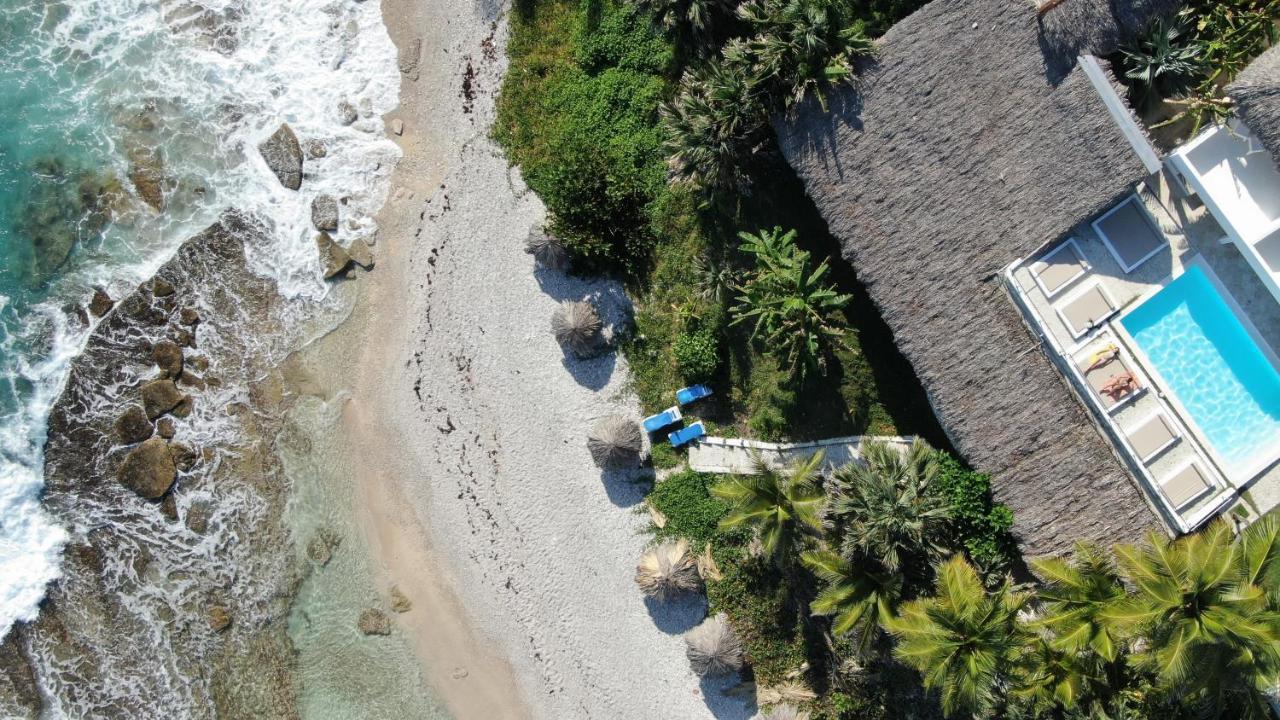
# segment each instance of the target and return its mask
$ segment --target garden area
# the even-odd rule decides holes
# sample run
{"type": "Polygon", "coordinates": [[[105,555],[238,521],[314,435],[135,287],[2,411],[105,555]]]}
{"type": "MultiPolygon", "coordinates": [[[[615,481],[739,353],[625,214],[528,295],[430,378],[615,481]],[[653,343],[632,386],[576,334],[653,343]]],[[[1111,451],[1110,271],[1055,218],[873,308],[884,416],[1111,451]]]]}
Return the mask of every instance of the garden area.
{"type": "Polygon", "coordinates": [[[1153,22],[1145,33],[1135,38],[1111,58],[1117,76],[1128,86],[1130,102],[1142,118],[1153,138],[1163,149],[1171,149],[1192,137],[1208,124],[1226,121],[1232,115],[1232,104],[1225,89],[1251,61],[1280,40],[1280,0],[1189,0],[1172,19],[1153,22]]]}
{"type": "Polygon", "coordinates": [[[619,343],[645,414],[666,409],[676,387],[704,382],[716,390],[696,411],[711,434],[771,441],[855,435],[912,435],[922,438],[905,454],[874,443],[863,447],[864,462],[822,477],[819,456],[791,468],[759,466],[749,475],[711,475],[686,469],[682,455],[655,437],[652,460],[659,478],[645,500],[654,541],[637,566],[637,584],[654,601],[705,592],[708,618],[685,636],[695,673],[736,677],[771,720],[971,717],[980,718],[1269,718],[1264,692],[1280,671],[1280,520],[1269,516],[1238,536],[1222,522],[1179,542],[1153,535],[1143,547],[1079,548],[1073,559],[1031,563],[1042,584],[1034,587],[1017,551],[1009,509],[991,500],[990,480],[953,457],[916,378],[813,204],[776,147],[768,119],[807,99],[822,103],[832,84],[851,79],[874,38],[924,0],[748,0],[736,8],[718,0],[518,0],[511,19],[510,60],[494,133],[548,209],[547,235],[529,248],[541,263],[622,280],[635,306],[634,327],[619,343]]]}

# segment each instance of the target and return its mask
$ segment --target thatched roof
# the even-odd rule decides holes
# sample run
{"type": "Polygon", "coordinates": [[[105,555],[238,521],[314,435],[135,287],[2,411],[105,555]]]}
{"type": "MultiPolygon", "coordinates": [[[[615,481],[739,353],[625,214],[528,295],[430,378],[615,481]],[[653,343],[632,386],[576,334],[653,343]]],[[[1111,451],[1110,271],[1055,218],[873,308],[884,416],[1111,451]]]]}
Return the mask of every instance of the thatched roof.
{"type": "Polygon", "coordinates": [[[619,469],[640,464],[643,445],[642,430],[637,422],[621,416],[608,416],[599,422],[588,436],[587,446],[597,466],[606,469],[619,469]]]}
{"type": "Polygon", "coordinates": [[[1103,53],[1153,10],[1142,3],[1067,0],[1040,20],[1031,4],[1008,0],[935,1],[889,30],[857,85],[830,93],[830,114],[809,102],[794,119],[775,123],[782,149],[804,183],[921,379],[940,421],[956,446],[975,467],[993,473],[996,498],[1012,506],[1024,551],[1032,556],[1069,550],[1074,539],[1135,540],[1157,520],[1058,372],[1041,353],[1001,285],[999,271],[1113,204],[1146,172],[1081,69],[1061,66],[1077,49],[1103,53]],[[1110,19],[1111,6],[1125,6],[1125,20],[1110,19]]]}
{"type": "Polygon", "coordinates": [[[593,305],[586,301],[565,301],[559,305],[553,313],[551,321],[552,331],[558,342],[569,349],[573,354],[581,358],[589,357],[600,349],[603,339],[602,332],[603,324],[593,305]]]}
{"type": "Polygon", "coordinates": [[[706,618],[702,623],[685,634],[686,655],[695,673],[700,676],[712,676],[723,675],[738,671],[742,666],[745,659],[741,642],[729,624],[725,613],[720,613],[712,617],[706,618]]]}
{"type": "Polygon", "coordinates": [[[1280,44],[1264,53],[1247,66],[1227,88],[1227,93],[1235,101],[1237,113],[1253,133],[1267,148],[1280,165],[1280,44]]]}
{"type": "Polygon", "coordinates": [[[667,541],[645,551],[637,565],[635,579],[645,595],[660,600],[664,600],[671,596],[697,591],[703,586],[699,572],[697,558],[691,553],[689,543],[685,538],[674,541],[667,541]]]}

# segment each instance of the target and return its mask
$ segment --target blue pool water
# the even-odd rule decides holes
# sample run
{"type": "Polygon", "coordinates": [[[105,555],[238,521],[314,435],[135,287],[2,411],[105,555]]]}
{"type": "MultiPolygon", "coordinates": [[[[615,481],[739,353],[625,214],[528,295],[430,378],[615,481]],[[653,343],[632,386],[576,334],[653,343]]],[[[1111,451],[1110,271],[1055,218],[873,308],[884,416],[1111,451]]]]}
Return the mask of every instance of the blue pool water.
{"type": "Polygon", "coordinates": [[[1228,472],[1237,481],[1256,469],[1259,462],[1280,451],[1280,373],[1255,342],[1204,271],[1196,265],[1120,320],[1228,468],[1228,472]]]}

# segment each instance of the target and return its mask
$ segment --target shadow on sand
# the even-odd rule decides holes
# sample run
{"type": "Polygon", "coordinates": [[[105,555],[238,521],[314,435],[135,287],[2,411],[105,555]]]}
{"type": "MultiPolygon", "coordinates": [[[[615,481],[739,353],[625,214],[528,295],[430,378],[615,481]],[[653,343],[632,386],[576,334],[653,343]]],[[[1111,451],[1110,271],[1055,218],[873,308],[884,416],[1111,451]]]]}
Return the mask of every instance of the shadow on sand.
{"type": "Polygon", "coordinates": [[[663,632],[670,635],[680,635],[695,627],[707,616],[707,599],[700,593],[688,594],[664,600],[645,597],[644,602],[654,624],[663,632]]]}

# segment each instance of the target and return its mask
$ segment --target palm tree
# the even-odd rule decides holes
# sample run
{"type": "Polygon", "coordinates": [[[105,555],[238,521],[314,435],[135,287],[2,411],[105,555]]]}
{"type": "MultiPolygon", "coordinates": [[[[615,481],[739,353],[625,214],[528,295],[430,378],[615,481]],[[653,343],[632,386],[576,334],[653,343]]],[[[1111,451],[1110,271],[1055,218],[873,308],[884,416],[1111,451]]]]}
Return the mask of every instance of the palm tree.
{"type": "Polygon", "coordinates": [[[1020,655],[1015,674],[1016,680],[1012,693],[1030,704],[1036,717],[1049,716],[1057,706],[1068,711],[1075,708],[1093,685],[1102,681],[1101,665],[1096,655],[1064,651],[1048,634],[1034,634],[1020,655]]]}
{"type": "MultiPolygon", "coordinates": [[[[767,115],[745,63],[727,60],[712,62],[684,74],[678,94],[660,109],[670,178],[677,182],[689,182],[701,188],[707,196],[738,190],[747,181],[741,166],[759,144],[767,115]]],[[[741,42],[731,41],[726,47],[726,57],[731,58],[741,51],[741,42]]]]}
{"type": "Polygon", "coordinates": [[[817,98],[823,110],[827,110],[825,89],[828,85],[848,80],[853,74],[855,59],[873,52],[873,43],[862,33],[858,7],[848,0],[750,0],[739,7],[738,15],[756,33],[748,42],[753,62],[752,73],[760,82],[771,84],[773,95],[783,98],[784,106],[791,107],[811,93],[817,98]]]}
{"type": "Polygon", "coordinates": [[[1140,109],[1148,109],[1163,99],[1183,95],[1191,89],[1204,66],[1201,56],[1202,46],[1193,40],[1184,39],[1185,30],[1180,22],[1171,22],[1159,17],[1148,29],[1146,33],[1138,36],[1128,46],[1120,48],[1125,77],[1132,81],[1131,88],[1140,109]]]}
{"type": "Polygon", "coordinates": [[[731,504],[734,509],[718,524],[722,530],[746,526],[753,527],[758,533],[765,553],[777,561],[785,560],[784,552],[791,550],[803,532],[820,530],[821,524],[819,516],[825,499],[823,492],[815,482],[815,474],[824,457],[819,451],[805,461],[780,472],[774,470],[757,455],[752,457],[753,473],[746,476],[731,476],[709,488],[712,495],[731,504]]]}
{"type": "Polygon", "coordinates": [[[1029,600],[1029,596],[1013,590],[1007,581],[988,594],[976,570],[961,556],[957,555],[935,568],[938,579],[936,596],[908,602],[898,617],[890,621],[889,629],[900,640],[894,651],[896,658],[922,672],[925,688],[940,690],[944,713],[949,716],[958,712],[987,713],[998,700],[1001,689],[1011,678],[1018,655],[1024,643],[1025,632],[1018,621],[1018,615],[1029,600]]]}
{"type": "Polygon", "coordinates": [[[801,562],[827,585],[812,602],[810,608],[813,615],[834,615],[832,630],[837,636],[852,632],[858,637],[859,649],[864,655],[877,635],[876,631],[890,620],[902,590],[902,580],[900,575],[870,571],[851,563],[837,553],[826,549],[803,552],[801,562]]]}
{"type": "Polygon", "coordinates": [[[652,12],[654,23],[669,33],[691,38],[702,38],[710,32],[718,20],[728,13],[731,5],[725,0],[633,0],[634,4],[643,11],[652,12]]]}
{"type": "Polygon", "coordinates": [[[645,595],[660,600],[679,594],[697,591],[702,585],[696,559],[690,551],[689,541],[682,538],[677,541],[667,541],[647,550],[642,556],[636,570],[636,581],[645,595]]]}
{"type": "Polygon", "coordinates": [[[849,463],[834,474],[839,492],[835,505],[835,515],[843,520],[845,535],[843,551],[850,558],[864,555],[877,561],[890,571],[896,572],[904,566],[903,559],[924,555],[930,562],[939,559],[946,553],[943,543],[951,513],[949,501],[934,484],[938,471],[937,453],[926,443],[917,438],[905,453],[882,441],[867,442],[861,448],[862,462],[849,463]]]}
{"type": "Polygon", "coordinates": [[[795,246],[796,230],[784,231],[779,227],[756,234],[741,232],[742,250],[755,256],[756,267],[739,288],[738,304],[732,308],[733,325],[753,321],[752,339],[762,337],[770,351],[789,366],[793,377],[802,377],[811,370],[824,371],[826,353],[841,342],[842,321],[838,314],[852,299],[851,295],[837,293],[834,286],[824,282],[830,267],[825,259],[814,269],[810,270],[810,254],[795,246]]]}
{"type": "Polygon", "coordinates": [[[1045,583],[1036,595],[1043,605],[1039,625],[1053,634],[1052,644],[1057,650],[1077,654],[1092,652],[1108,663],[1116,661],[1119,645],[1111,625],[1102,614],[1125,597],[1125,590],[1115,565],[1104,551],[1092,544],[1078,543],[1072,561],[1059,558],[1043,558],[1032,561],[1032,566],[1045,583]]]}
{"type": "Polygon", "coordinates": [[[699,626],[685,633],[686,655],[695,673],[700,676],[724,675],[741,669],[743,662],[743,649],[740,641],[729,624],[724,613],[705,619],[699,626]]]}
{"type": "Polygon", "coordinates": [[[1120,545],[1114,549],[1124,574],[1136,588],[1135,594],[1104,611],[1101,618],[1116,625],[1126,635],[1144,640],[1147,647],[1133,656],[1138,666],[1152,670],[1164,685],[1196,697],[1219,714],[1245,718],[1270,718],[1265,694],[1280,680],[1280,594],[1275,582],[1280,575],[1280,516],[1272,514],[1248,528],[1237,542],[1232,542],[1230,526],[1219,519],[1200,532],[1174,541],[1152,531],[1143,547],[1120,545]]]}

